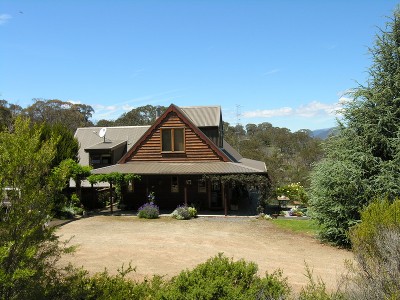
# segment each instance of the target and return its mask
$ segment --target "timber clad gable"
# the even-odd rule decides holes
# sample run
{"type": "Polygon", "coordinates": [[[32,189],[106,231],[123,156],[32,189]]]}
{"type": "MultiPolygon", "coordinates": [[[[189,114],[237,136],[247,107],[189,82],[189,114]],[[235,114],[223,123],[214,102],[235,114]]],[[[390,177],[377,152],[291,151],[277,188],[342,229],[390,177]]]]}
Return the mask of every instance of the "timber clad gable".
{"type": "Polygon", "coordinates": [[[220,153],[206,135],[194,126],[182,115],[177,111],[171,110],[160,117],[160,120],[143,136],[146,137],[137,143],[123,160],[124,162],[141,161],[226,161],[224,155],[220,153]],[[162,151],[162,129],[175,129],[184,128],[184,144],[183,151],[162,151]]]}

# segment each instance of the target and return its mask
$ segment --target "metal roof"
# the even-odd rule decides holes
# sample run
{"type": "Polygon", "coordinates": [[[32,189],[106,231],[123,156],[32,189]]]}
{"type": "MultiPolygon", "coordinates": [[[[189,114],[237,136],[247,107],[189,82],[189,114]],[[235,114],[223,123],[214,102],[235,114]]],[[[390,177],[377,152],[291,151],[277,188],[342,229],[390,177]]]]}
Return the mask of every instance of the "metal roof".
{"type": "Polygon", "coordinates": [[[106,140],[104,143],[104,141],[100,143],[94,145],[84,149],[86,150],[101,150],[105,149],[112,150],[119,147],[118,146],[128,143],[126,142],[128,141],[114,141],[106,140]]]}
{"type": "Polygon", "coordinates": [[[117,172],[127,174],[131,173],[139,175],[180,175],[185,174],[190,175],[213,174],[244,174],[242,173],[251,174],[266,174],[267,171],[264,163],[262,168],[254,168],[254,166],[249,166],[243,163],[223,162],[128,162],[130,163],[118,164],[93,170],[92,174],[108,174],[113,172],[117,172]]]}
{"type": "MultiPolygon", "coordinates": [[[[120,126],[118,127],[107,127],[106,136],[106,142],[117,143],[115,142],[127,141],[127,145],[128,151],[136,142],[147,130],[151,126],[120,126]]],[[[78,128],[76,131],[74,136],[79,140],[80,146],[78,154],[79,158],[79,163],[82,165],[89,165],[89,154],[85,152],[85,149],[91,149],[97,145],[103,144],[103,138],[99,137],[98,133],[102,127],[86,127],[84,128],[78,128]]]]}
{"type": "Polygon", "coordinates": [[[221,108],[220,106],[192,106],[188,107],[178,107],[197,127],[214,127],[214,126],[218,127],[222,121],[221,108]]]}

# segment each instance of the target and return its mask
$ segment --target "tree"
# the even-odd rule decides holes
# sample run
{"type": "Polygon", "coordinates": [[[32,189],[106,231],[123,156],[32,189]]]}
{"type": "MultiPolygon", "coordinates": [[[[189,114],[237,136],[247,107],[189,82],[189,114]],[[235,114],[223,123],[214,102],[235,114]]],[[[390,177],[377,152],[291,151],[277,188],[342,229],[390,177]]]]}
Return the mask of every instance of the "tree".
{"type": "Polygon", "coordinates": [[[0,132],[0,188],[2,195],[6,186],[14,192],[9,194],[10,206],[7,212],[0,210],[0,292],[2,299],[41,299],[47,285],[53,283],[58,279],[59,270],[55,264],[62,253],[69,250],[60,245],[54,228],[43,228],[51,215],[52,203],[52,195],[64,179],[61,172],[56,177],[51,171],[51,163],[56,152],[55,147],[57,141],[52,137],[42,142],[41,137],[41,127],[37,125],[32,125],[29,120],[18,117],[15,122],[15,127],[12,132],[8,131],[0,132]]]}
{"type": "Polygon", "coordinates": [[[79,127],[84,127],[93,125],[89,119],[91,118],[94,111],[91,106],[83,104],[76,104],[55,99],[50,100],[42,99],[34,99],[34,103],[25,109],[26,114],[30,117],[32,121],[41,123],[46,122],[52,125],[57,123],[61,123],[73,132],[79,127]]]}
{"type": "Polygon", "coordinates": [[[288,184],[292,182],[299,182],[308,188],[309,182],[308,177],[314,163],[322,158],[322,152],[321,141],[312,137],[309,131],[302,130],[292,133],[289,129],[285,128],[274,127],[269,123],[263,123],[258,125],[250,124],[246,124],[246,132],[243,131],[243,127],[239,126],[233,127],[224,122],[224,138],[241,153],[244,157],[264,161],[266,164],[272,183],[275,187],[288,184]]]}
{"type": "Polygon", "coordinates": [[[96,126],[131,126],[150,125],[154,123],[156,118],[156,112],[159,108],[161,115],[167,108],[163,106],[157,106],[147,105],[135,108],[130,111],[123,114],[118,118],[114,121],[104,120],[99,120],[96,126]]]}
{"type": "Polygon", "coordinates": [[[60,123],[56,123],[51,125],[47,123],[42,124],[41,137],[43,141],[50,139],[52,137],[57,137],[56,149],[56,153],[53,159],[51,166],[54,167],[58,166],[63,160],[70,159],[76,161],[78,160],[79,142],[74,136],[70,129],[60,123]]]}
{"type": "Polygon", "coordinates": [[[343,120],[339,125],[339,131],[337,135],[328,139],[325,148],[326,157],[317,165],[312,175],[311,194],[310,202],[313,216],[322,226],[321,237],[335,244],[349,246],[348,229],[360,220],[360,210],[366,205],[376,198],[392,200],[400,194],[400,143],[399,139],[400,127],[400,13],[398,8],[383,30],[377,36],[374,47],[370,49],[372,55],[373,63],[369,70],[369,79],[366,86],[361,85],[353,91],[354,101],[347,104],[343,111],[343,120]]]}
{"type": "Polygon", "coordinates": [[[18,105],[8,103],[6,100],[0,100],[0,131],[3,129],[7,129],[11,130],[13,127],[13,123],[15,118],[22,113],[22,108],[18,105]]]}

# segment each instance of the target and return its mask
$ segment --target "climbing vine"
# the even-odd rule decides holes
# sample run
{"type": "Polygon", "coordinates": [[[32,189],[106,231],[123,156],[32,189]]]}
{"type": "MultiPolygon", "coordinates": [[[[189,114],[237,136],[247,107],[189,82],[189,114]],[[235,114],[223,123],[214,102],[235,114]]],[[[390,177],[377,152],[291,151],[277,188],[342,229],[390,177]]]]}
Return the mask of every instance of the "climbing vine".
{"type": "Polygon", "coordinates": [[[263,212],[269,195],[271,191],[271,182],[268,176],[263,175],[251,174],[228,174],[224,175],[203,175],[203,180],[218,181],[224,184],[229,184],[233,187],[240,185],[244,185],[249,188],[251,187],[257,189],[261,195],[258,199],[257,210],[259,213],[263,212]]]}
{"type": "MultiPolygon", "coordinates": [[[[125,174],[117,172],[111,172],[113,173],[105,174],[93,174],[91,175],[87,178],[90,183],[93,184],[100,182],[108,182],[110,185],[110,189],[112,189],[112,186],[115,186],[115,190],[117,201],[123,200],[122,199],[122,186],[127,183],[135,179],[140,179],[140,175],[130,174],[125,174]]],[[[112,197],[110,192],[110,201],[113,205],[112,197]]],[[[111,209],[112,211],[112,207],[111,205],[111,209]]]]}

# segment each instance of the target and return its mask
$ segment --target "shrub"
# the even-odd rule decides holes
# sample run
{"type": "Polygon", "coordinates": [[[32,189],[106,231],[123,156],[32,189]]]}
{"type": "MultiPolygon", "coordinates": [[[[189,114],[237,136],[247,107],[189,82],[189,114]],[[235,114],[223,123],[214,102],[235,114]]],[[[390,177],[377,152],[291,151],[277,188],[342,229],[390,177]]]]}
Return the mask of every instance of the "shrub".
{"type": "Polygon", "coordinates": [[[285,299],[289,296],[290,290],[287,281],[279,271],[269,275],[267,273],[265,278],[260,278],[257,274],[258,266],[254,263],[241,260],[235,262],[220,253],[216,256],[199,265],[192,270],[183,271],[177,276],[172,279],[170,283],[162,293],[162,299],[242,299],[285,299]]]}
{"type": "Polygon", "coordinates": [[[190,213],[191,218],[193,218],[197,217],[197,209],[194,207],[190,207],[192,206],[188,207],[189,215],[190,213]]]}
{"type": "Polygon", "coordinates": [[[80,215],[83,213],[83,209],[79,207],[71,206],[65,206],[61,208],[58,214],[60,218],[64,219],[64,218],[68,219],[72,218],[76,215],[80,215]]]}
{"type": "Polygon", "coordinates": [[[334,292],[329,292],[326,287],[325,283],[319,278],[316,280],[313,276],[312,271],[306,264],[306,276],[309,280],[307,286],[303,287],[298,298],[300,300],[343,300],[347,299],[342,292],[338,290],[334,292]]]}
{"type": "Polygon", "coordinates": [[[361,223],[353,227],[350,232],[350,238],[352,245],[357,265],[350,265],[351,276],[347,278],[350,282],[348,289],[349,295],[355,299],[400,299],[400,199],[396,199],[392,204],[387,201],[376,201],[370,204],[361,214],[361,223]]]}
{"type": "Polygon", "coordinates": [[[137,215],[139,218],[154,219],[159,217],[159,210],[158,206],[151,202],[152,203],[146,203],[143,205],[138,209],[138,213],[137,215]]]}
{"type": "Polygon", "coordinates": [[[103,272],[90,275],[87,271],[83,270],[72,272],[68,274],[63,281],[57,283],[57,285],[53,285],[48,288],[47,297],[42,299],[61,299],[65,300],[70,299],[104,300],[109,299],[155,299],[156,294],[162,289],[163,281],[161,277],[155,275],[152,279],[141,282],[137,282],[126,278],[126,273],[127,274],[135,270],[129,266],[126,270],[122,269],[118,270],[118,275],[110,275],[107,270],[103,272]]]}
{"type": "Polygon", "coordinates": [[[176,219],[181,220],[188,220],[197,216],[197,210],[193,207],[189,207],[185,205],[181,205],[183,206],[178,206],[173,212],[171,216],[176,219]]]}

